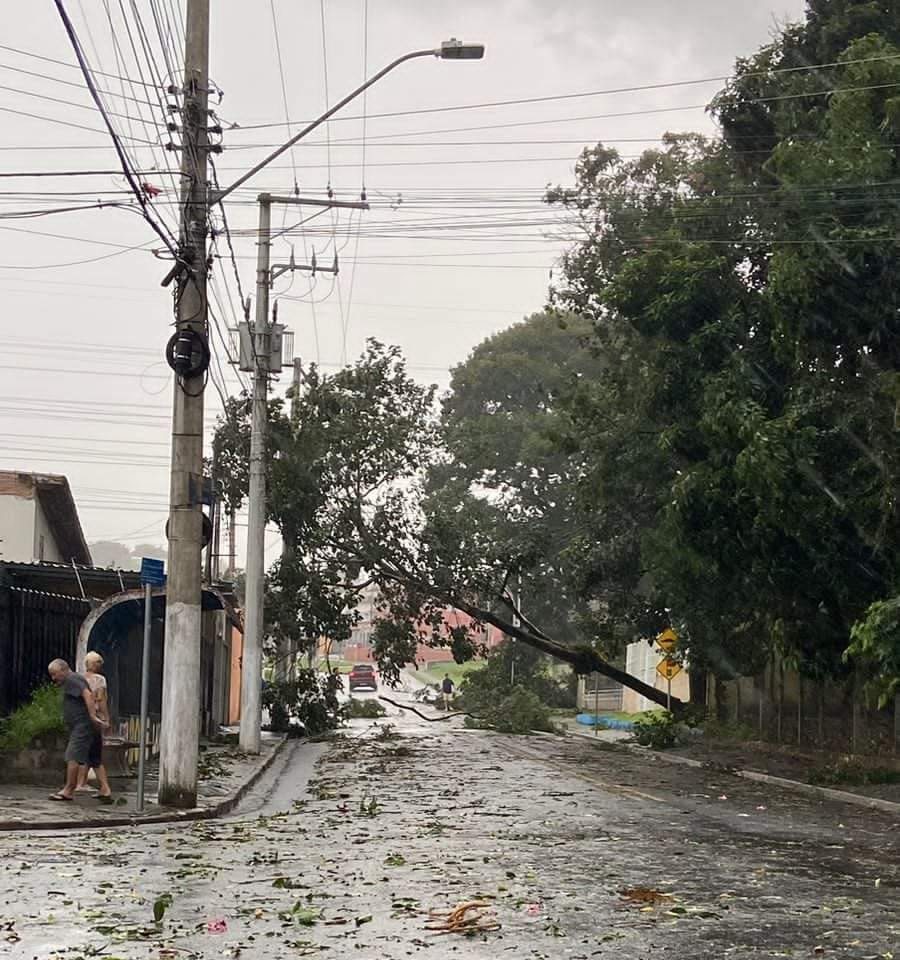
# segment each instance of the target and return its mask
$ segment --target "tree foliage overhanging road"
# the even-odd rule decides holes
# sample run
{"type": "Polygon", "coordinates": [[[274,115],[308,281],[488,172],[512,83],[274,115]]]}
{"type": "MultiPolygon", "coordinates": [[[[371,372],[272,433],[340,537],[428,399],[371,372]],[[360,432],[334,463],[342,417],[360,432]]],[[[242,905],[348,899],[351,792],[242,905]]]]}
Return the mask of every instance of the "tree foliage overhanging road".
{"type": "MultiPolygon", "coordinates": [[[[806,20],[745,61],[711,106],[723,129],[722,140],[674,133],[633,161],[600,144],[583,152],[573,184],[547,193],[576,229],[546,310],[483,342],[456,371],[438,415],[433,392],[410,379],[398,350],[371,341],[358,363],[329,377],[312,367],[291,416],[272,405],[271,509],[294,558],[271,574],[270,619],[280,638],[348,637],[361,576],[376,582],[385,600],[374,648],[387,676],[414,657],[416,642],[434,635],[449,604],[475,620],[450,632],[454,656],[463,661],[478,649],[478,625],[491,624],[582,671],[598,670],[660,702],[660,694],[613,666],[626,642],[675,624],[695,677],[755,672],[775,650],[809,677],[838,677],[857,666],[884,701],[900,688],[900,530],[898,514],[900,380],[898,146],[900,142],[900,14],[890,4],[815,1],[806,20]],[[527,610],[514,610],[512,587],[521,577],[527,610]]],[[[246,450],[245,411],[238,403],[220,430],[216,445],[232,479],[228,502],[239,496],[246,450]]]]}

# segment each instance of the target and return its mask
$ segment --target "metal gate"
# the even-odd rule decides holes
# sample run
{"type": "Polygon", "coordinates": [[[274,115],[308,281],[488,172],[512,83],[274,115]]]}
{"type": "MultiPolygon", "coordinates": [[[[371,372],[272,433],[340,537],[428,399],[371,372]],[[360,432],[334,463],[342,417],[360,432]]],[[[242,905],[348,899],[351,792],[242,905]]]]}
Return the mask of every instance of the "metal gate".
{"type": "Polygon", "coordinates": [[[0,715],[8,714],[28,699],[35,688],[48,681],[47,666],[54,658],[66,659],[74,669],[78,632],[90,609],[90,602],[82,599],[12,586],[0,586],[0,715]]]}

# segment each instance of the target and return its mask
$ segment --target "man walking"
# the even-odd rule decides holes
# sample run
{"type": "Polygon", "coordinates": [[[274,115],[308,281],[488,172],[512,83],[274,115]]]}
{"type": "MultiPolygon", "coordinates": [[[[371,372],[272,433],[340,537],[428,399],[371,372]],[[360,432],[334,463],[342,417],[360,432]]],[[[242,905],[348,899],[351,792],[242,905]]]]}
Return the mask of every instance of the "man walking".
{"type": "Polygon", "coordinates": [[[454,688],[454,684],[448,673],[445,673],[441,686],[443,703],[445,711],[450,709],[451,700],[454,688]]]}
{"type": "Polygon", "coordinates": [[[65,660],[57,659],[48,664],[48,672],[52,681],[63,689],[63,718],[70,736],[66,751],[66,782],[61,790],[49,797],[52,801],[72,801],[76,789],[80,767],[87,765],[96,730],[102,730],[106,725],[97,714],[95,699],[85,678],[79,674],[73,672],[65,660]]]}

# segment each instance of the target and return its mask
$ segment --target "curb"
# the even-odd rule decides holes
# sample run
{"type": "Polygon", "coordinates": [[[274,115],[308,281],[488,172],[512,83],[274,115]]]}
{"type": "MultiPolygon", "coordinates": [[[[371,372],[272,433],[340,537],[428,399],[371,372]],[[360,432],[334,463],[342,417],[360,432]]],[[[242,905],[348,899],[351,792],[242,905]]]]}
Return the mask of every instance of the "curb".
{"type": "Polygon", "coordinates": [[[27,832],[78,829],[92,829],[112,827],[137,826],[208,820],[224,816],[231,812],[274,762],[288,742],[287,737],[282,737],[275,745],[269,754],[232,793],[212,805],[143,816],[136,815],[86,818],[79,820],[43,820],[31,823],[19,820],[0,821],[0,832],[27,832]]]}
{"type": "MultiPolygon", "coordinates": [[[[850,792],[815,785],[750,770],[719,767],[722,771],[748,780],[771,785],[821,799],[846,803],[868,809],[875,809],[892,814],[900,815],[900,802],[868,797],[850,792]]],[[[667,754],[647,748],[619,742],[606,744],[608,746],[621,747],[636,755],[646,758],[657,758],[666,762],[695,768],[708,769],[715,768],[714,764],[686,757],[667,754]]],[[[577,736],[590,741],[593,739],[583,734],[567,732],[568,736],[577,736]]]]}

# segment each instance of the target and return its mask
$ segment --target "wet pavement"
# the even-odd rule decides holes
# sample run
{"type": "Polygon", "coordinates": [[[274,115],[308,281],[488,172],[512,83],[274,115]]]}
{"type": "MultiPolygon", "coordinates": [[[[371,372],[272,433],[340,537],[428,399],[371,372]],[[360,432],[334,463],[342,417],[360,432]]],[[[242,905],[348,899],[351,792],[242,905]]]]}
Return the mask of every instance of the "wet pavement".
{"type": "MultiPolygon", "coordinates": [[[[137,774],[126,777],[110,777],[114,801],[109,804],[99,803],[95,788],[77,792],[72,802],[53,801],[49,797],[64,784],[63,770],[57,786],[17,783],[0,783],[0,831],[45,823],[66,824],[93,823],[124,818],[153,818],[173,812],[156,804],[158,785],[158,764],[155,760],[148,765],[145,787],[145,808],[143,814],[138,814],[136,808],[137,774]]],[[[197,808],[204,809],[214,807],[235,793],[256,771],[283,738],[264,733],[260,758],[243,755],[235,746],[212,746],[204,748],[200,755],[197,808]]]]}
{"type": "Polygon", "coordinates": [[[890,958],[900,942],[900,848],[895,817],[791,794],[716,772],[677,767],[583,738],[511,737],[464,729],[455,721],[429,724],[405,713],[374,724],[359,721],[331,744],[290,744],[231,819],[192,824],[38,835],[0,834],[0,957],[79,960],[91,956],[172,960],[185,957],[458,958],[646,958],[666,955],[683,960],[774,957],[890,958]],[[428,913],[475,900],[500,929],[473,937],[434,931],[428,913]]]}

